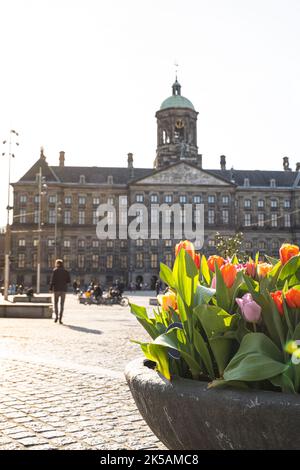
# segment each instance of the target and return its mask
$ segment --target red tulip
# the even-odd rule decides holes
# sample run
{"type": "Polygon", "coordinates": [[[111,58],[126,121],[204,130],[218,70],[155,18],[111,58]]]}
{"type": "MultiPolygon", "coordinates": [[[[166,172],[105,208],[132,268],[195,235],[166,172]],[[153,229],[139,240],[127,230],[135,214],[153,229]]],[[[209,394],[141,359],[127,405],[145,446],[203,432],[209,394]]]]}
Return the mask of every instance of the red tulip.
{"type": "Polygon", "coordinates": [[[285,293],[285,297],[287,305],[291,308],[300,308],[300,290],[299,290],[295,288],[291,288],[285,293]]]}
{"type": "Polygon", "coordinates": [[[177,256],[179,252],[182,248],[194,259],[195,253],[194,244],[187,240],[183,241],[182,241],[178,244],[176,244],[175,251],[175,256],[177,256]]]}
{"type": "Polygon", "coordinates": [[[283,300],[282,291],[278,291],[274,292],[271,292],[270,294],[272,298],[276,305],[277,309],[281,316],[285,315],[284,314],[283,305],[283,300]]]}

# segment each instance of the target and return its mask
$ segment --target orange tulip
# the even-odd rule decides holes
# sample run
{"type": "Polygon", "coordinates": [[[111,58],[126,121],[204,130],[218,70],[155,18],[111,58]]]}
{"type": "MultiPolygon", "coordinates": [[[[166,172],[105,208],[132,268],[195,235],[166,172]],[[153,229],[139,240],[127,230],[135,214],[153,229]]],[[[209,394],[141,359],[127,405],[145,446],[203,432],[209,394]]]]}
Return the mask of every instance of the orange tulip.
{"type": "Polygon", "coordinates": [[[259,277],[266,277],[268,273],[272,270],[273,267],[272,264],[266,263],[258,263],[257,268],[257,272],[259,277]]]}
{"type": "Polygon", "coordinates": [[[291,288],[286,292],[285,297],[287,305],[291,308],[300,308],[300,290],[299,290],[295,288],[291,288]]]}
{"type": "Polygon", "coordinates": [[[245,271],[247,275],[253,278],[255,277],[256,271],[256,265],[254,261],[251,260],[245,264],[246,269],[245,271]]]}
{"type": "Polygon", "coordinates": [[[171,291],[167,291],[167,293],[163,295],[159,295],[158,297],[158,301],[161,305],[163,309],[163,310],[167,311],[171,308],[175,310],[177,309],[177,300],[176,295],[175,293],[171,291]]]}
{"type": "Polygon", "coordinates": [[[224,266],[225,260],[221,256],[215,255],[213,255],[209,257],[207,261],[209,269],[213,272],[215,272],[215,261],[220,269],[223,264],[224,266]]]}
{"type": "Polygon", "coordinates": [[[282,317],[284,313],[283,306],[283,300],[282,291],[278,291],[270,293],[271,296],[276,305],[278,311],[282,317]]]}
{"type": "Polygon", "coordinates": [[[286,264],[288,260],[294,256],[299,254],[299,248],[297,245],[293,245],[285,243],[284,245],[283,243],[279,251],[280,257],[280,258],[282,265],[286,264]]]}
{"type": "Polygon", "coordinates": [[[175,256],[177,256],[179,252],[182,248],[194,259],[195,253],[194,244],[187,240],[183,241],[182,241],[178,244],[176,244],[175,251],[175,256]]]}
{"type": "Polygon", "coordinates": [[[230,263],[228,263],[220,267],[220,269],[221,273],[226,286],[229,288],[233,286],[237,273],[237,271],[236,266],[230,263]]]}

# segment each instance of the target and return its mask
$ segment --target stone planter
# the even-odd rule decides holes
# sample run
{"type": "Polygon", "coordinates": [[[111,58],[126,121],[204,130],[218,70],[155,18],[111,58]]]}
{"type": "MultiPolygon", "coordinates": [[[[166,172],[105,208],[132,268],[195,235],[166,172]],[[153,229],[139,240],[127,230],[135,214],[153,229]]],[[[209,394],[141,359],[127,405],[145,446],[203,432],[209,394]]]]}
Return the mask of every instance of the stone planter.
{"type": "Polygon", "coordinates": [[[249,391],[233,389],[207,389],[207,383],[177,378],[170,383],[151,368],[147,366],[150,362],[143,359],[137,359],[128,364],[125,371],[125,375],[132,394],[140,413],[156,436],[165,444],[168,449],[179,450],[224,449],[300,449],[300,396],[291,394],[284,394],[280,392],[256,391],[249,391]]]}

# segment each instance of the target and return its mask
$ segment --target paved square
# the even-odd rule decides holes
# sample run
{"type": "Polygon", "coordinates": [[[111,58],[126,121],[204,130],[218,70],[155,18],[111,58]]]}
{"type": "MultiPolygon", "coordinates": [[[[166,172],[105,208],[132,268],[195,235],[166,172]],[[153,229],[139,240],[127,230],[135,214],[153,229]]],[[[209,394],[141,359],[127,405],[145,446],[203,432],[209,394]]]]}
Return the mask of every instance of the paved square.
{"type": "MultiPolygon", "coordinates": [[[[130,339],[147,339],[147,335],[130,312],[129,307],[85,305],[80,305],[75,295],[68,294],[62,326],[50,319],[0,319],[0,361],[1,373],[0,396],[0,449],[96,449],[100,450],[121,449],[164,449],[163,444],[158,441],[141,417],[132,398],[124,378],[124,368],[127,362],[141,354],[138,346],[130,343],[130,339]]],[[[141,294],[130,297],[131,301],[149,307],[149,296],[141,294]]]]}

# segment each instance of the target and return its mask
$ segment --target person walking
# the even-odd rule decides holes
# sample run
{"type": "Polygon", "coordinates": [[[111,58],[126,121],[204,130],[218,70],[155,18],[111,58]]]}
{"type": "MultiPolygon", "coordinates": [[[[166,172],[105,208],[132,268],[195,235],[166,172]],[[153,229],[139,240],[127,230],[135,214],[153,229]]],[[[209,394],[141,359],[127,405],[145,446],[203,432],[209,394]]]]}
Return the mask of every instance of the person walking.
{"type": "Polygon", "coordinates": [[[50,291],[54,291],[54,296],[55,322],[59,321],[58,320],[58,303],[60,298],[60,304],[59,323],[62,324],[62,319],[64,307],[65,299],[67,288],[67,286],[71,281],[69,272],[64,268],[63,264],[63,260],[57,259],[55,263],[55,267],[53,270],[50,285],[50,291]]]}

